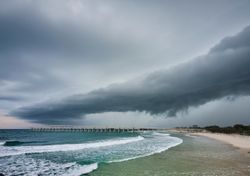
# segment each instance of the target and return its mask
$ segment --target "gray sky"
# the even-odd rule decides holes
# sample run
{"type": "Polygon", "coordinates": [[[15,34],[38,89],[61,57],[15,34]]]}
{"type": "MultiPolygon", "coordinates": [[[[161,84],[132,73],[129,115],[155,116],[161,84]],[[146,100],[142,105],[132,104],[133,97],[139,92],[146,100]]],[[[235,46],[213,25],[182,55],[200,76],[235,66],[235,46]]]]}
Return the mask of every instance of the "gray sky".
{"type": "Polygon", "coordinates": [[[250,11],[250,2],[246,0],[233,1],[227,0],[201,1],[197,0],[181,1],[139,1],[121,1],[117,0],[111,1],[69,1],[34,1],[30,0],[16,1],[1,2],[0,13],[0,128],[20,128],[33,126],[41,124],[78,124],[92,126],[143,126],[162,127],[183,126],[195,124],[204,125],[231,125],[237,123],[250,124],[249,116],[250,111],[247,106],[250,102],[250,74],[248,70],[250,51],[250,11]]]}

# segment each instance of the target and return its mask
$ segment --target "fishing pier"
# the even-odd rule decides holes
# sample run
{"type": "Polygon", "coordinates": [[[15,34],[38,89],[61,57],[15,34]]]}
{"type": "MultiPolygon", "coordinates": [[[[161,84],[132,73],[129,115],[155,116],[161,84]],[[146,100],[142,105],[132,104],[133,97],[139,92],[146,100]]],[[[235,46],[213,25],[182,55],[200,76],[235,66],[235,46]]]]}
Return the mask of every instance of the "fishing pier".
{"type": "Polygon", "coordinates": [[[152,131],[157,131],[161,130],[162,132],[162,129],[148,128],[86,128],[64,127],[45,127],[41,128],[31,128],[32,131],[43,132],[65,132],[63,131],[72,132],[90,132],[107,133],[112,133],[129,132],[135,132],[152,131]]]}

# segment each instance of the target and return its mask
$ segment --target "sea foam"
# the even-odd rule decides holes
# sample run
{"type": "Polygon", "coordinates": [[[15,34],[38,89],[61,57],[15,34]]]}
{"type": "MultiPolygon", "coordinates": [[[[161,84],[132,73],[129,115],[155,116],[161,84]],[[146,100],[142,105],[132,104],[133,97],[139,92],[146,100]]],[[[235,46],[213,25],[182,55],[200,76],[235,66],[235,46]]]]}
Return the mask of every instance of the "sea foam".
{"type": "Polygon", "coordinates": [[[169,134],[156,132],[147,132],[135,137],[123,137],[89,142],[77,144],[66,144],[31,146],[4,146],[5,142],[4,141],[0,147],[0,174],[3,170],[5,175],[16,175],[20,174],[27,175],[60,175],[75,176],[88,173],[98,168],[98,163],[106,163],[121,162],[148,156],[165,151],[182,143],[184,141],[177,137],[170,136],[169,134]],[[53,153],[62,151],[64,153],[53,153]]]}
{"type": "Polygon", "coordinates": [[[91,148],[108,147],[106,146],[120,145],[135,142],[145,139],[141,136],[136,136],[138,137],[131,137],[115,139],[110,140],[106,140],[95,142],[84,143],[78,144],[66,144],[54,145],[34,146],[14,146],[10,147],[4,146],[0,146],[0,152],[1,150],[0,157],[7,156],[25,154],[30,153],[34,153],[53,152],[57,152],[70,151],[86,149],[91,148]]]}
{"type": "Polygon", "coordinates": [[[179,138],[170,136],[170,134],[164,133],[153,132],[151,135],[153,136],[166,137],[168,137],[165,139],[171,139],[172,141],[172,142],[163,147],[160,147],[153,151],[148,153],[132,157],[130,157],[122,159],[108,161],[107,163],[122,162],[131,160],[135,159],[149,156],[159,153],[163,152],[171,148],[181,144],[182,142],[183,144],[183,140],[179,138]]]}
{"type": "Polygon", "coordinates": [[[36,159],[25,156],[12,156],[10,157],[5,159],[4,163],[0,163],[0,171],[1,173],[7,176],[16,175],[24,175],[28,176],[39,175],[51,175],[72,176],[78,176],[80,175],[89,173],[98,168],[98,164],[94,163],[86,165],[80,165],[75,162],[67,163],[58,163],[52,162],[48,160],[42,159],[36,159]],[[15,163],[15,165],[12,164],[15,163]]]}

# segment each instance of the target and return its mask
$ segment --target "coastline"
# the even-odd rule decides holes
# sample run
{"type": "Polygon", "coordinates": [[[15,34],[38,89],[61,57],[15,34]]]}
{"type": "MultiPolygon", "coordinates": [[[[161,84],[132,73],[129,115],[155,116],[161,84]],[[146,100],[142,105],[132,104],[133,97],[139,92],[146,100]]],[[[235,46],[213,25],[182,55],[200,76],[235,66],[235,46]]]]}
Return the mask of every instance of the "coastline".
{"type": "Polygon", "coordinates": [[[196,133],[188,133],[191,135],[207,137],[213,139],[217,140],[224,143],[229,144],[233,146],[239,150],[242,153],[246,156],[250,157],[250,136],[241,135],[237,134],[224,134],[220,133],[202,132],[198,132],[196,133]]]}
{"type": "MultiPolygon", "coordinates": [[[[181,131],[171,131],[162,130],[165,134],[160,134],[182,139],[182,143],[173,147],[169,147],[168,149],[152,155],[135,158],[128,160],[122,160],[115,162],[98,162],[98,164],[84,163],[81,168],[77,163],[70,165],[65,165],[46,163],[46,167],[42,167],[39,169],[53,169],[69,167],[73,166],[72,170],[68,170],[69,172],[80,173],[83,175],[96,176],[128,176],[126,175],[135,176],[151,176],[153,175],[166,176],[193,175],[191,176],[210,175],[216,175],[233,176],[237,175],[242,176],[250,176],[250,159],[241,153],[233,145],[229,145],[225,142],[204,136],[206,133],[205,131],[190,129],[186,129],[181,131]]],[[[27,158],[15,156],[3,158],[2,163],[0,160],[0,171],[7,167],[1,165],[3,163],[13,162],[22,164],[23,162],[28,163],[35,169],[40,165],[43,164],[42,160],[38,162],[38,165],[34,164],[31,155],[27,155],[27,158]]],[[[58,156],[60,158],[68,158],[65,152],[47,155],[50,157],[58,156]]],[[[40,155],[39,153],[35,153],[33,157],[43,159],[44,155],[40,155]]],[[[73,152],[71,156],[75,153],[78,158],[82,152],[73,152]]],[[[77,133],[67,133],[75,136],[77,133]]],[[[12,172],[10,169],[9,173],[13,173],[16,169],[12,172]]],[[[61,136],[65,138],[65,133],[61,136]]],[[[81,139],[83,134],[78,132],[81,136],[81,139]]],[[[50,136],[52,134],[44,133],[50,136]]],[[[142,149],[140,146],[138,150],[142,149]]],[[[110,152],[116,152],[114,150],[110,152]]],[[[33,171],[37,173],[37,170],[33,171]]],[[[151,136],[149,136],[151,140],[151,136]]],[[[105,154],[101,156],[105,156],[105,154]]]]}
{"type": "Polygon", "coordinates": [[[98,169],[88,174],[91,176],[99,176],[101,175],[118,176],[134,175],[141,176],[162,175],[166,176],[183,175],[191,175],[195,176],[206,175],[221,175],[232,176],[236,175],[245,176],[249,176],[250,170],[250,162],[249,158],[245,156],[237,150],[231,145],[226,144],[214,139],[203,136],[193,135],[189,133],[179,132],[174,132],[169,135],[183,139],[183,143],[163,152],[148,156],[127,161],[114,163],[101,163],[98,168],[98,169]]]}
{"type": "Polygon", "coordinates": [[[238,150],[243,154],[248,157],[250,157],[250,136],[237,134],[232,134],[218,133],[214,133],[201,129],[191,129],[181,128],[179,129],[171,129],[167,130],[170,132],[179,133],[186,135],[193,136],[199,136],[208,138],[219,141],[221,142],[232,146],[238,150]]]}

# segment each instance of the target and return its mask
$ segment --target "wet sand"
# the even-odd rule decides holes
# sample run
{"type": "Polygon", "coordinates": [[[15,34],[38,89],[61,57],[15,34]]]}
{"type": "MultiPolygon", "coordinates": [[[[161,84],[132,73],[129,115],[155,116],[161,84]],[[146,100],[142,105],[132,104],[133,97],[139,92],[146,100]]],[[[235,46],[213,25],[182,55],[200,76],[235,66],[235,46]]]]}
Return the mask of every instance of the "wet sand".
{"type": "Polygon", "coordinates": [[[215,133],[203,132],[201,133],[192,133],[189,135],[195,135],[208,137],[213,139],[218,140],[225,143],[230,144],[238,149],[247,156],[250,157],[250,136],[247,136],[235,134],[227,134],[215,133]]]}

